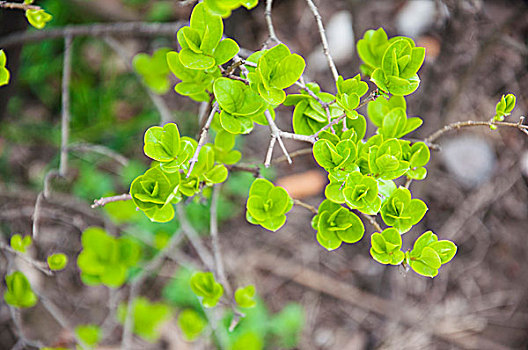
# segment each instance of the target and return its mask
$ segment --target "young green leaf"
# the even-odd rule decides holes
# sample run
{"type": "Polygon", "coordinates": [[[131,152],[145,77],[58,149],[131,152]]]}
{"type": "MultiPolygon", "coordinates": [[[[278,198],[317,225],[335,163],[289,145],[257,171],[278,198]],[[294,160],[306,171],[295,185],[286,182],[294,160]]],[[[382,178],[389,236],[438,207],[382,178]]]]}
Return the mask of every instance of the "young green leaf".
{"type": "Polygon", "coordinates": [[[275,187],[272,183],[265,179],[259,178],[254,181],[250,189],[248,199],[246,205],[247,210],[246,215],[248,222],[261,226],[271,231],[276,231],[283,226],[286,220],[286,213],[292,209],[293,201],[285,189],[279,187],[275,187]]]}
{"type": "Polygon", "coordinates": [[[153,53],[152,57],[144,53],[137,54],[133,59],[132,64],[136,72],[140,75],[147,86],[157,94],[164,94],[169,90],[170,84],[168,77],[170,72],[166,57],[170,49],[168,48],[162,48],[157,50],[153,53]]]}
{"type": "Polygon", "coordinates": [[[404,253],[401,251],[402,241],[400,233],[395,228],[388,228],[380,233],[374,233],[371,237],[371,247],[370,252],[372,257],[377,261],[383,264],[399,265],[404,259],[404,253]]]}
{"type": "Polygon", "coordinates": [[[184,309],[178,316],[177,323],[187,341],[193,341],[197,339],[201,334],[204,330],[207,325],[207,321],[194,310],[192,309],[184,309]]]}
{"type": "Polygon", "coordinates": [[[214,276],[212,272],[197,272],[192,275],[190,281],[190,285],[192,290],[200,299],[204,307],[209,308],[216,306],[219,300],[222,296],[224,291],[223,286],[219,283],[215,281],[214,276]]]}
{"type": "Polygon", "coordinates": [[[67,265],[68,259],[66,255],[62,253],[59,253],[48,256],[47,261],[50,270],[56,271],[64,269],[67,265]]]}
{"type": "Polygon", "coordinates": [[[380,211],[383,220],[387,225],[392,226],[401,233],[404,233],[410,230],[412,226],[418,223],[423,217],[427,211],[427,207],[424,202],[418,199],[411,199],[411,194],[409,190],[403,187],[400,187],[392,193],[392,194],[383,204],[380,211]]]}
{"type": "Polygon", "coordinates": [[[32,26],[38,29],[43,29],[46,25],[48,22],[52,20],[53,16],[42,9],[38,10],[32,9],[28,9],[30,10],[26,10],[25,14],[28,21],[32,26]]]}
{"type": "Polygon", "coordinates": [[[76,338],[80,341],[83,346],[90,347],[94,347],[98,344],[101,339],[101,328],[96,325],[89,324],[87,325],[80,325],[75,328],[75,334],[76,338]]]}
{"type": "Polygon", "coordinates": [[[4,50],[0,50],[0,86],[2,86],[8,84],[10,79],[10,73],[8,69],[6,67],[7,58],[5,53],[4,50]]]}
{"type": "Polygon", "coordinates": [[[31,286],[28,280],[24,274],[20,271],[16,271],[11,274],[6,275],[5,279],[7,288],[4,294],[4,299],[6,303],[14,307],[21,308],[29,308],[35,306],[38,300],[36,294],[32,291],[31,286]]]}
{"type": "Polygon", "coordinates": [[[248,285],[248,286],[241,288],[243,287],[238,288],[235,292],[235,300],[237,304],[241,307],[246,308],[250,308],[255,307],[256,303],[254,299],[255,293],[255,286],[253,285],[248,285]]]}
{"type": "Polygon", "coordinates": [[[19,234],[15,234],[11,237],[10,242],[10,244],[11,248],[22,253],[25,253],[27,248],[32,244],[32,239],[30,235],[27,235],[23,237],[19,234]]]}
{"type": "MultiPolygon", "coordinates": [[[[144,339],[150,342],[154,342],[159,338],[161,325],[171,318],[171,311],[170,307],[162,303],[156,302],[150,302],[147,298],[137,297],[132,303],[133,332],[144,339]]],[[[127,311],[128,303],[123,303],[118,306],[117,317],[120,323],[124,325],[127,315],[127,311]]]]}

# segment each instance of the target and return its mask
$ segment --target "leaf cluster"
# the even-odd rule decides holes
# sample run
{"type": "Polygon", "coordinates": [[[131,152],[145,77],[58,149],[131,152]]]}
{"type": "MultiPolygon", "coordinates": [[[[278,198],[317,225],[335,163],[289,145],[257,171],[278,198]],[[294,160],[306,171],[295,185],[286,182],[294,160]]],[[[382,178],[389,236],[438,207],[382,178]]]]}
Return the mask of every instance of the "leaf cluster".
{"type": "Polygon", "coordinates": [[[293,201],[285,189],[278,186],[274,186],[270,181],[260,178],[255,180],[251,186],[248,199],[246,205],[246,217],[247,221],[253,224],[261,226],[271,231],[276,231],[286,223],[286,213],[292,209],[293,201]]]}
{"type": "MultiPolygon", "coordinates": [[[[160,302],[150,302],[147,298],[139,297],[132,301],[133,333],[150,342],[155,342],[160,336],[160,326],[172,317],[172,312],[169,306],[160,302]]],[[[127,317],[127,303],[121,303],[118,308],[117,313],[117,317],[120,323],[124,324],[127,317]]]]}
{"type": "Polygon", "coordinates": [[[81,239],[83,248],[77,259],[77,263],[81,272],[81,278],[83,282],[88,285],[97,285],[102,284],[112,288],[118,288],[126,281],[129,268],[135,266],[140,259],[142,254],[140,245],[131,239],[124,237],[115,238],[107,234],[104,229],[97,227],[90,227],[83,231],[81,239]]]}
{"type": "Polygon", "coordinates": [[[19,308],[29,308],[35,306],[38,300],[37,295],[33,291],[29,282],[27,278],[21,271],[16,271],[8,275],[6,275],[5,280],[7,289],[4,293],[4,301],[9,305],[19,308]]]}

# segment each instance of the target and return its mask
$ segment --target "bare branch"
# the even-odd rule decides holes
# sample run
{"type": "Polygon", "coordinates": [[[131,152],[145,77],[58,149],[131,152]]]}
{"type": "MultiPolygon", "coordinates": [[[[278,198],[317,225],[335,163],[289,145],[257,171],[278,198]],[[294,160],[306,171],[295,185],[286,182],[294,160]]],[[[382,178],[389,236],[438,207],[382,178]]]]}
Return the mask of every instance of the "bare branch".
{"type": "Polygon", "coordinates": [[[132,348],[132,332],[134,324],[133,313],[133,302],[136,298],[142,285],[150,273],[160,268],[164,261],[164,260],[181,243],[183,235],[178,232],[175,232],[168,243],[148,264],[144,266],[140,273],[133,278],[130,283],[130,290],[127,307],[127,312],[123,328],[122,340],[120,349],[127,350],[132,348]]]}
{"type": "Polygon", "coordinates": [[[269,39],[265,42],[265,47],[269,41],[274,41],[278,44],[281,43],[276,34],[275,31],[272,21],[272,12],[271,14],[273,0],[266,0],[266,4],[265,17],[268,29],[269,35],[269,39]]]}
{"type": "Polygon", "coordinates": [[[131,200],[132,196],[129,194],[120,194],[122,195],[118,195],[110,197],[103,197],[94,201],[94,202],[91,206],[91,208],[103,207],[107,204],[113,202],[120,201],[124,201],[131,200]]]}
{"type": "Polygon", "coordinates": [[[212,256],[208,249],[204,246],[198,234],[194,228],[190,223],[187,217],[183,207],[181,203],[176,205],[176,211],[183,231],[185,235],[188,239],[196,251],[200,259],[208,270],[212,271],[214,266],[213,265],[214,261],[212,256]]]}
{"type": "Polygon", "coordinates": [[[375,228],[377,232],[381,233],[383,231],[381,227],[378,222],[377,222],[375,217],[365,214],[359,211],[356,211],[364,218],[375,228]]]}
{"type": "Polygon", "coordinates": [[[64,59],[63,64],[62,87],[62,102],[61,133],[61,147],[59,169],[59,175],[63,177],[67,176],[68,166],[68,148],[70,129],[69,130],[70,118],[70,94],[71,68],[72,46],[72,37],[69,35],[64,38],[64,59]]]}
{"type": "Polygon", "coordinates": [[[0,242],[0,249],[1,249],[14,255],[21,258],[21,259],[25,261],[34,267],[38,270],[47,275],[50,276],[54,275],[54,272],[50,270],[47,263],[40,261],[35,260],[25,254],[13,249],[12,247],[5,243],[1,241],[0,242]]]}
{"type": "Polygon", "coordinates": [[[314,214],[316,215],[318,214],[318,210],[313,206],[309,204],[297,199],[293,199],[295,205],[302,207],[309,210],[310,211],[314,214]]]}
{"type": "Polygon", "coordinates": [[[84,25],[69,25],[61,28],[45,29],[37,31],[22,31],[11,34],[0,39],[0,47],[9,47],[34,42],[51,39],[64,38],[68,36],[74,37],[81,36],[101,37],[109,35],[136,37],[151,37],[163,35],[166,36],[174,36],[175,32],[183,26],[186,22],[180,21],[181,22],[161,23],[131,22],[121,22],[108,24],[104,23],[84,25]]]}
{"type": "Polygon", "coordinates": [[[197,147],[193,156],[189,161],[189,169],[187,173],[187,177],[189,177],[198,159],[199,154],[203,146],[206,142],[208,132],[215,114],[218,110],[218,102],[215,102],[206,122],[203,127],[200,136],[197,147]]]}
{"type": "Polygon", "coordinates": [[[511,127],[515,128],[528,135],[528,125],[523,124],[525,118],[521,117],[517,123],[496,121],[495,120],[485,121],[469,121],[457,122],[444,126],[442,129],[438,130],[423,140],[427,145],[432,143],[444,134],[452,130],[458,129],[466,127],[482,126],[493,127],[491,126],[506,127],[511,127]]]}
{"type": "Polygon", "coordinates": [[[0,8],[13,9],[22,10],[26,11],[27,10],[39,10],[42,8],[39,6],[30,4],[20,3],[16,3],[4,1],[0,1],[0,8]]]}
{"type": "Polygon", "coordinates": [[[324,54],[326,58],[331,72],[336,83],[338,79],[339,74],[329,50],[329,47],[321,17],[318,10],[316,6],[312,0],[306,0],[306,1],[316,20],[320,35],[324,54]]]}

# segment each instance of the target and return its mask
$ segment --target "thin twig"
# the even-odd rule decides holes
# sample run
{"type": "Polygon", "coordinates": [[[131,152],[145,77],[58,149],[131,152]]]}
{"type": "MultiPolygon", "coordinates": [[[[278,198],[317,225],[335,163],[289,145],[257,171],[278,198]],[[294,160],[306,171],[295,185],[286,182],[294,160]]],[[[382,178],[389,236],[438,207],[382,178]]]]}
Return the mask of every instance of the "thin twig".
{"type": "Polygon", "coordinates": [[[25,11],[30,10],[39,10],[42,8],[39,6],[30,4],[20,3],[16,3],[4,1],[0,1],[0,8],[12,9],[23,10],[25,11]]]}
{"type": "Polygon", "coordinates": [[[265,47],[269,41],[274,41],[278,44],[282,43],[281,42],[278,38],[275,32],[275,30],[272,21],[272,11],[271,13],[272,8],[273,0],[266,0],[266,2],[265,17],[268,29],[269,35],[269,39],[265,42],[265,47]]]}
{"type": "Polygon", "coordinates": [[[313,206],[309,204],[297,199],[293,199],[295,205],[302,207],[309,210],[310,211],[314,214],[316,215],[318,214],[318,210],[313,206]]]}
{"type": "Polygon", "coordinates": [[[70,25],[58,28],[49,29],[45,29],[37,31],[21,31],[13,33],[0,39],[0,47],[9,47],[34,42],[39,42],[43,40],[62,38],[69,36],[73,37],[82,36],[99,37],[111,35],[139,37],[143,36],[151,37],[163,35],[166,36],[174,36],[174,33],[186,23],[180,20],[179,22],[163,23],[129,22],[121,22],[108,24],[104,23],[100,23],[85,25],[70,25]]]}
{"type": "Polygon", "coordinates": [[[12,247],[1,241],[0,242],[0,249],[1,249],[14,255],[21,258],[23,260],[30,264],[38,270],[45,274],[49,276],[53,276],[54,272],[50,270],[47,263],[40,261],[35,260],[28,256],[28,255],[13,249],[12,247]]]}
{"type": "Polygon", "coordinates": [[[33,240],[37,240],[39,231],[40,219],[42,205],[42,201],[50,197],[50,193],[51,189],[50,188],[51,184],[50,183],[52,178],[58,176],[58,172],[55,170],[50,170],[46,175],[44,179],[43,191],[39,193],[36,200],[33,214],[32,235],[33,240]]]}
{"type": "Polygon", "coordinates": [[[211,254],[207,248],[203,244],[198,234],[194,228],[190,223],[186,215],[184,207],[180,204],[176,204],[176,210],[181,227],[184,233],[197,253],[200,259],[206,267],[208,269],[212,271],[214,267],[214,260],[211,254]]]}
{"type": "Polygon", "coordinates": [[[123,328],[121,347],[121,349],[126,350],[131,349],[132,341],[132,331],[134,326],[133,309],[133,303],[137,296],[142,285],[150,273],[160,268],[163,263],[165,258],[179,245],[182,240],[183,235],[178,232],[175,232],[166,246],[142,269],[140,273],[135,276],[130,282],[130,290],[127,308],[127,312],[123,328]]]}
{"type": "Polygon", "coordinates": [[[364,218],[375,228],[377,232],[381,233],[383,231],[381,227],[374,217],[363,213],[359,211],[356,211],[364,218]]]}
{"type": "Polygon", "coordinates": [[[485,126],[492,127],[490,126],[508,127],[512,127],[517,129],[528,135],[528,125],[523,125],[524,117],[521,117],[518,123],[496,121],[492,120],[488,121],[467,121],[457,122],[449,124],[438,130],[423,140],[427,145],[432,143],[444,134],[452,130],[459,129],[465,127],[481,126],[485,126]]]}
{"type": "Polygon", "coordinates": [[[312,0],[306,0],[306,1],[316,20],[320,35],[323,48],[323,51],[328,63],[328,65],[333,76],[335,82],[337,83],[338,78],[339,74],[329,50],[329,47],[321,17],[318,10],[316,6],[312,0]]]}
{"type": "MultiPolygon", "coordinates": [[[[44,346],[40,341],[34,340],[27,338],[22,329],[22,323],[20,309],[14,307],[8,304],[11,317],[15,326],[17,335],[19,339],[19,342],[22,342],[22,346],[28,345],[33,347],[40,348],[44,346]]],[[[12,349],[16,349],[17,343],[12,349]]]]}
{"type": "Polygon", "coordinates": [[[165,124],[171,122],[173,118],[169,108],[165,102],[162,97],[154,93],[143,81],[143,80],[132,67],[132,57],[121,43],[112,37],[105,37],[105,41],[121,58],[134,73],[144,88],[155,107],[160,115],[160,119],[161,124],[165,124]]]}
{"type": "Polygon", "coordinates": [[[220,282],[223,286],[234,314],[234,316],[229,328],[230,331],[234,330],[240,320],[244,315],[237,308],[233,298],[233,290],[226,276],[220,244],[219,238],[217,213],[218,209],[218,202],[220,191],[220,186],[218,185],[213,187],[210,210],[210,230],[215,266],[216,275],[220,282]]]}
{"type": "Polygon", "coordinates": [[[193,156],[189,161],[189,168],[187,173],[187,177],[189,177],[195,165],[198,160],[199,154],[202,148],[206,142],[208,132],[212,122],[214,116],[217,112],[219,107],[218,102],[215,102],[205,123],[202,129],[198,143],[197,147],[193,156]]]}
{"type": "Polygon", "coordinates": [[[277,126],[268,110],[264,112],[268,122],[271,134],[271,138],[270,143],[266,157],[265,164],[264,162],[265,167],[269,167],[271,163],[272,153],[275,144],[277,140],[287,160],[290,165],[292,161],[282,141],[281,136],[281,130],[277,126]]]}
{"type": "Polygon", "coordinates": [[[105,146],[87,143],[75,143],[70,145],[66,148],[70,151],[85,152],[91,152],[100,154],[112,159],[124,167],[128,165],[129,161],[127,158],[115,151],[105,146]]]}
{"type": "Polygon", "coordinates": [[[120,201],[124,201],[131,200],[132,198],[131,194],[125,193],[127,194],[123,194],[109,197],[103,197],[94,201],[94,202],[91,206],[91,208],[103,207],[107,204],[113,202],[120,201]]]}
{"type": "Polygon", "coordinates": [[[70,92],[71,70],[72,44],[72,36],[69,35],[64,38],[64,59],[63,64],[62,87],[62,95],[61,140],[61,145],[59,169],[59,175],[62,177],[66,177],[68,169],[68,148],[70,129],[70,92]]]}

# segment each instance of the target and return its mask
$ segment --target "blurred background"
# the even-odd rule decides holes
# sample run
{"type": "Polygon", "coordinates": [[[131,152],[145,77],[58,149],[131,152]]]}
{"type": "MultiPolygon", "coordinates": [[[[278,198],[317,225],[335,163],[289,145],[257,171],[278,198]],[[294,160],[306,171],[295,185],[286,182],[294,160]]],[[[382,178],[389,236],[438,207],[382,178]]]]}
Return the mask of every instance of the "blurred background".
{"type": "MultiPolygon", "coordinates": [[[[456,256],[433,280],[377,263],[369,256],[369,234],[375,230],[366,222],[367,233],[362,241],[328,252],[316,243],[309,210],[296,206],[288,215],[287,225],[274,234],[245,221],[245,201],[253,175],[234,171],[222,189],[220,200],[220,237],[228,276],[234,286],[255,283],[260,302],[236,336],[257,339],[263,349],[527,349],[528,343],[528,136],[512,128],[494,130],[484,127],[453,131],[438,140],[439,151],[433,151],[426,180],[412,183],[413,196],[423,199],[430,208],[424,220],[403,237],[405,249],[424,231],[433,230],[440,238],[451,239],[460,247],[456,256]]],[[[160,123],[160,116],[144,84],[130,67],[130,58],[140,52],[152,53],[162,47],[176,49],[175,34],[130,34],[115,36],[124,51],[117,54],[102,37],[76,36],[72,46],[70,179],[52,181],[53,195],[43,203],[39,243],[30,253],[40,259],[55,251],[63,251],[71,258],[66,270],[50,278],[24,267],[30,281],[66,314],[71,325],[103,322],[111,306],[126,297],[126,288],[109,293],[107,288],[83,286],[74,262],[80,250],[80,232],[90,226],[101,226],[116,234],[127,233],[143,244],[147,258],[160,250],[180,225],[176,219],[167,224],[153,224],[127,201],[96,209],[88,207],[96,198],[127,192],[130,182],[150,165],[141,148],[144,129],[160,123]]],[[[508,119],[516,123],[528,110],[528,14],[527,1],[501,0],[385,0],[316,1],[326,26],[331,52],[344,78],[360,73],[355,44],[368,29],[384,28],[390,36],[407,35],[426,48],[426,61],[419,74],[422,81],[417,92],[408,97],[408,114],[422,117],[424,125],[410,136],[421,140],[448,123],[466,120],[489,121],[502,94],[515,93],[518,105],[508,119]]],[[[0,233],[4,242],[14,233],[30,234],[36,197],[43,187],[45,174],[58,166],[60,142],[61,84],[64,40],[60,38],[22,42],[12,36],[29,29],[22,11],[0,10],[0,48],[5,48],[12,77],[10,85],[0,88],[0,233]]],[[[138,21],[186,24],[192,7],[180,5],[182,1],[120,0],[45,0],[37,3],[55,17],[45,30],[71,25],[138,21]]],[[[319,33],[305,0],[275,0],[271,11],[278,38],[307,60],[306,80],[318,82],[324,91],[336,92],[321,49],[319,33]]],[[[184,243],[178,253],[186,268],[169,259],[139,294],[171,305],[177,311],[194,305],[188,287],[189,267],[199,266],[195,252],[184,243]]],[[[293,166],[282,162],[262,174],[287,188],[291,195],[317,207],[322,200],[327,178],[309,153],[295,158],[293,166]]],[[[236,39],[245,52],[259,50],[268,37],[264,0],[253,10],[238,9],[225,23],[225,35],[236,39]]],[[[73,335],[40,304],[22,313],[23,332],[50,345],[69,346],[73,335]]],[[[160,96],[183,135],[197,136],[200,105],[169,90],[160,96]]],[[[193,343],[183,342],[174,319],[164,326],[159,343],[136,342],[141,349],[214,349],[207,334],[193,343]]],[[[263,162],[269,139],[268,127],[258,127],[251,135],[236,141],[244,162],[263,162]]],[[[188,202],[186,212],[208,246],[209,201],[206,196],[188,202]]],[[[18,340],[8,307],[2,302],[0,306],[0,349],[10,349],[18,340]]],[[[279,107],[276,121],[283,130],[291,130],[291,107],[279,107]]],[[[119,343],[121,331],[114,320],[108,322],[115,327],[102,344],[109,349],[119,343]]],[[[294,141],[285,143],[290,153],[307,147],[294,141]]],[[[0,268],[5,274],[8,260],[2,255],[0,268]]]]}

